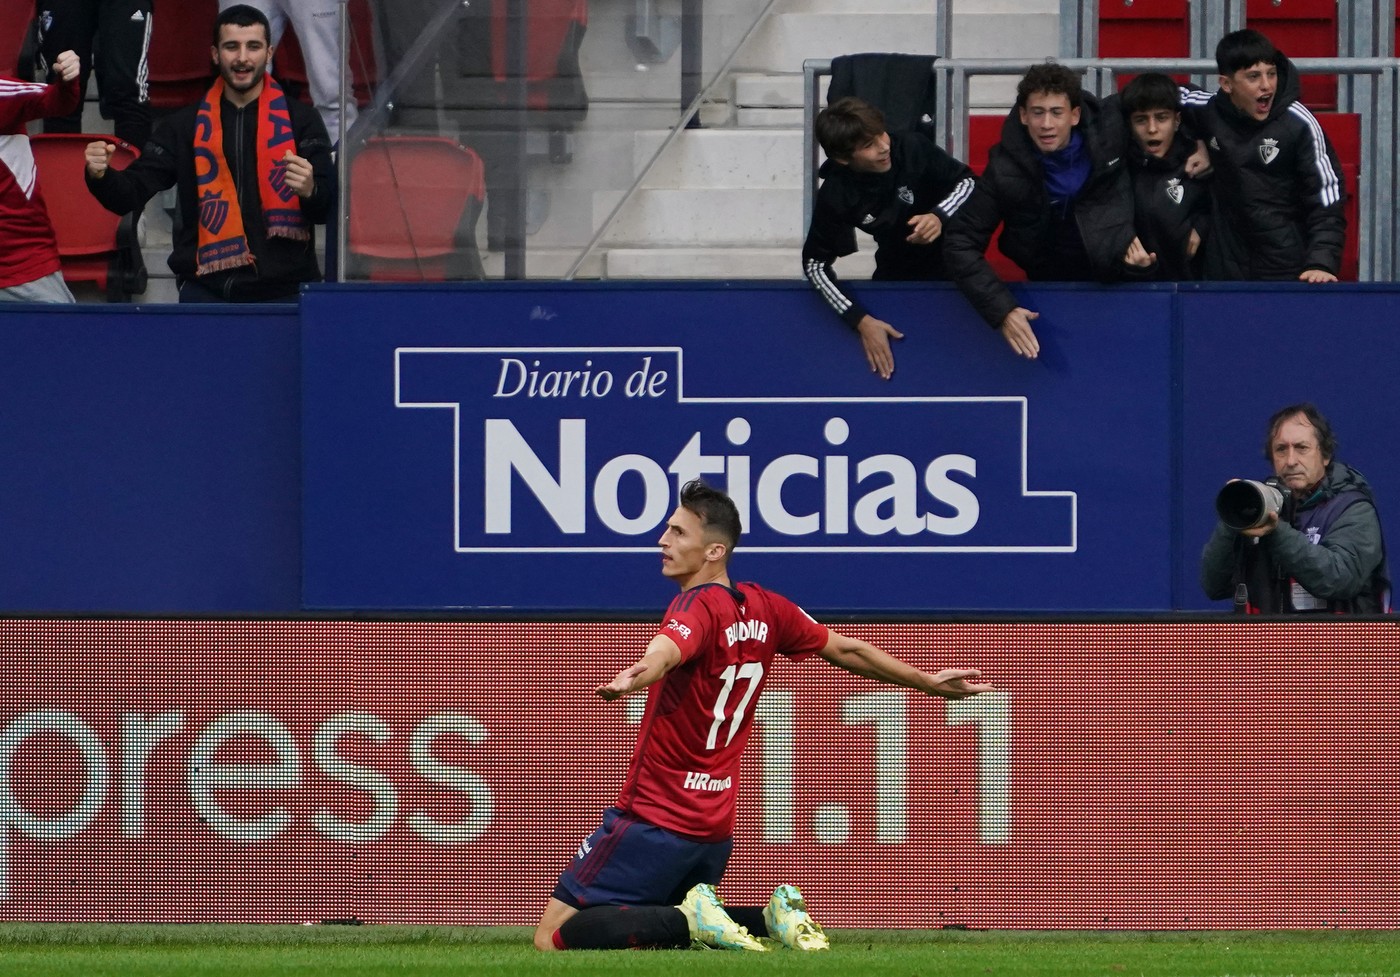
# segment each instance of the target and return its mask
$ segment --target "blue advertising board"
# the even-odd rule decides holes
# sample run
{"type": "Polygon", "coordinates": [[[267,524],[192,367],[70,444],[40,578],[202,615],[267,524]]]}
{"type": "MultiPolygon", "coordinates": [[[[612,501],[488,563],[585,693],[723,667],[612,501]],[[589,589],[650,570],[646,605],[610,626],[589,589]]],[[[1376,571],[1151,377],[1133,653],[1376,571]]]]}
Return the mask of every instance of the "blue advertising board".
{"type": "Polygon", "coordinates": [[[1182,519],[1178,610],[1220,607],[1206,600],[1198,584],[1198,557],[1216,521],[1213,500],[1229,478],[1263,478],[1274,474],[1263,453],[1267,421],[1278,409],[1300,402],[1314,402],[1328,419],[1338,439],[1338,458],[1363,473],[1375,491],[1393,569],[1400,540],[1400,462],[1396,450],[1396,432],[1400,430],[1400,400],[1393,391],[1400,358],[1400,293],[1392,286],[1348,285],[1344,291],[1314,286],[1184,286],[1178,296],[1182,339],[1182,389],[1180,502],[1182,519]]]}
{"type": "Polygon", "coordinates": [[[8,611],[289,613],[300,609],[299,317],[297,307],[45,306],[14,305],[0,319],[0,607],[8,611]]]}
{"type": "Polygon", "coordinates": [[[311,608],[654,609],[669,596],[655,546],[681,483],[702,476],[734,495],[746,527],[732,572],[791,593],[811,608],[834,612],[1162,608],[1170,603],[1170,561],[1164,558],[1122,575],[1123,547],[1166,554],[1172,521],[1169,493],[1141,493],[1133,487],[1171,483],[1171,452],[1139,449],[1171,443],[1172,295],[1169,290],[1036,289],[1043,358],[1023,362],[946,287],[892,290],[879,295],[882,313],[906,330],[892,381],[870,375],[855,337],[801,286],[531,285],[315,289],[304,297],[304,601],[311,608]]]}
{"type": "Polygon", "coordinates": [[[865,301],[904,332],[892,381],[869,373],[857,340],[802,282],[315,287],[295,307],[2,307],[0,319],[0,612],[197,613],[466,609],[475,613],[654,613],[674,592],[660,573],[655,544],[679,483],[697,473],[732,490],[748,522],[733,573],[789,593],[815,612],[881,615],[941,612],[1117,612],[1226,609],[1199,593],[1196,561],[1214,522],[1213,497],[1228,478],[1265,476],[1264,421],[1282,405],[1310,399],[1332,419],[1343,459],[1370,479],[1395,545],[1400,404],[1390,393],[1400,352],[1400,290],[1393,286],[1024,287],[1044,354],[1022,361],[946,286],[861,284],[865,301]]]}

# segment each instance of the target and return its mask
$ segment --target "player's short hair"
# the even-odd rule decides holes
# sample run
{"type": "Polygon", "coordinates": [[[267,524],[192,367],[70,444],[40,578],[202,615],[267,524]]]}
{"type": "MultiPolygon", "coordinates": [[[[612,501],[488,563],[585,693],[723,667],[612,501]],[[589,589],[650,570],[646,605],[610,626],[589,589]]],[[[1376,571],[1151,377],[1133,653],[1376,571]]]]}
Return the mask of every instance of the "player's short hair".
{"type": "Polygon", "coordinates": [[[856,151],[871,143],[886,132],[886,123],[882,112],[874,106],[856,97],[848,96],[838,100],[819,112],[815,121],[815,131],[818,141],[828,158],[839,160],[849,160],[856,151]]]}
{"type": "Polygon", "coordinates": [[[262,26],[267,44],[271,45],[271,32],[269,20],[261,10],[246,4],[237,4],[220,11],[213,25],[212,44],[217,48],[220,44],[222,28],[226,25],[242,27],[262,26]]]}
{"type": "Polygon", "coordinates": [[[1120,97],[1120,103],[1125,118],[1130,118],[1133,114],[1164,109],[1177,112],[1181,109],[1180,89],[1175,81],[1167,75],[1153,72],[1141,74],[1132,79],[1122,91],[1120,97]]]}
{"type": "Polygon", "coordinates": [[[1032,66],[1018,83],[1016,106],[1023,109],[1032,94],[1063,94],[1067,96],[1071,108],[1079,108],[1082,103],[1082,86],[1079,74],[1063,65],[1053,61],[1047,61],[1032,66]]]}
{"type": "Polygon", "coordinates": [[[740,516],[734,503],[726,493],[709,485],[699,478],[685,483],[680,492],[679,505],[699,518],[702,525],[708,532],[718,536],[726,543],[730,554],[738,546],[742,530],[740,516]]]}
{"type": "Polygon", "coordinates": [[[1281,408],[1269,420],[1264,448],[1264,456],[1269,462],[1273,462],[1273,445],[1282,424],[1300,414],[1308,421],[1315,430],[1321,454],[1330,461],[1336,458],[1337,440],[1329,422],[1316,406],[1310,402],[1302,402],[1281,408]]]}
{"type": "Polygon", "coordinates": [[[1272,42],[1262,33],[1251,29],[1242,29],[1225,34],[1217,44],[1215,56],[1219,73],[1228,76],[1259,63],[1277,65],[1282,55],[1272,42]]]}

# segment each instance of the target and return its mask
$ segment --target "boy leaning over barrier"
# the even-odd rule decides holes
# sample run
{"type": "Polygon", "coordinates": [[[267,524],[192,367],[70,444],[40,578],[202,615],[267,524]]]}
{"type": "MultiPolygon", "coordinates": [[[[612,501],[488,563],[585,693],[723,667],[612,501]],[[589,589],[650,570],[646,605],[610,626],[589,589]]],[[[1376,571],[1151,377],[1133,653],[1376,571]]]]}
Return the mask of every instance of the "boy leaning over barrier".
{"type": "Polygon", "coordinates": [[[876,242],[876,281],[945,280],[942,236],[946,225],[972,193],[976,178],[970,169],[919,133],[888,133],[881,110],[853,96],[839,99],[818,114],[815,124],[817,138],[828,158],[819,171],[822,178],[802,255],[804,275],[827,304],[858,333],[870,369],[887,380],[895,368],[890,341],[904,336],[890,324],[873,316],[839,281],[832,265],[836,259],[855,252],[855,227],[871,235],[876,242]]]}

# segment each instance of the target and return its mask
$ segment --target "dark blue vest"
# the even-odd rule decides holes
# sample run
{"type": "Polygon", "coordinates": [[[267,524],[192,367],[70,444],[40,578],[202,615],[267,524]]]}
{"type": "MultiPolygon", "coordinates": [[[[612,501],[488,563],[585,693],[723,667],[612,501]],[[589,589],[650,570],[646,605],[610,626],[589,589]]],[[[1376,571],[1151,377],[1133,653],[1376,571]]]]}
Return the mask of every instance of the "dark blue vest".
{"type": "MultiPolygon", "coordinates": [[[[1250,613],[1287,613],[1293,610],[1291,603],[1291,580],[1249,537],[1237,537],[1237,564],[1235,584],[1247,584],[1248,603],[1245,609],[1250,613]]],[[[1375,502],[1369,492],[1351,488],[1308,508],[1300,508],[1293,512],[1289,521],[1293,528],[1308,536],[1315,544],[1325,538],[1331,527],[1345,510],[1358,501],[1375,502]]],[[[1391,610],[1390,576],[1382,538],[1382,560],[1371,576],[1371,587],[1380,612],[1388,614],[1391,610]]],[[[1328,600],[1326,610],[1332,613],[1352,613],[1356,611],[1355,599],[1345,600],[1328,600]]]]}

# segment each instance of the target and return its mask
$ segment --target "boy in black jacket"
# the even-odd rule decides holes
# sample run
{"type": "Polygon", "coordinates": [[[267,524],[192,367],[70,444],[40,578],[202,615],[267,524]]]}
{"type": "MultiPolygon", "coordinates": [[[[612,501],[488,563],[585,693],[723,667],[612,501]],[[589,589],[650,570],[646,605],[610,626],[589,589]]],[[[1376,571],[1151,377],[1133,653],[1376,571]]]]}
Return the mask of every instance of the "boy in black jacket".
{"type": "Polygon", "coordinates": [[[845,96],[820,112],[815,122],[817,139],[828,157],[818,174],[822,177],[802,255],[804,275],[829,306],[859,334],[870,370],[889,380],[894,368],[890,339],[904,338],[893,326],[871,315],[859,300],[840,284],[832,266],[837,258],[855,252],[854,227],[871,234],[877,244],[875,281],[944,280],[942,228],[971,194],[975,179],[970,169],[918,133],[888,133],[881,111],[857,98],[845,96]]]}
{"type": "Polygon", "coordinates": [[[1017,103],[1004,122],[1001,141],[991,149],[988,163],[972,195],[948,230],[945,256],[951,276],[978,313],[1002,335],[1017,354],[1031,359],[1039,355],[1039,342],[1030,324],[1039,314],[1023,307],[987,261],[984,254],[999,223],[1005,225],[998,239],[1001,252],[1022,267],[1031,281],[1114,281],[1141,274],[1153,263],[1134,232],[1132,190],[1125,158],[1124,121],[1116,108],[1105,109],[1092,95],[1082,92],[1078,74],[1062,65],[1048,62],[1032,66],[1018,85],[1017,103]]]}
{"type": "Polygon", "coordinates": [[[1139,240],[1155,260],[1151,278],[1167,281],[1196,280],[1201,277],[1202,244],[1207,232],[1211,203],[1208,183],[1188,177],[1187,162],[1196,145],[1181,132],[1180,94],[1176,82],[1162,73],[1147,73],[1135,77],[1119,95],[1121,109],[1134,137],[1129,149],[1135,204],[1135,226],[1139,240]]]}

